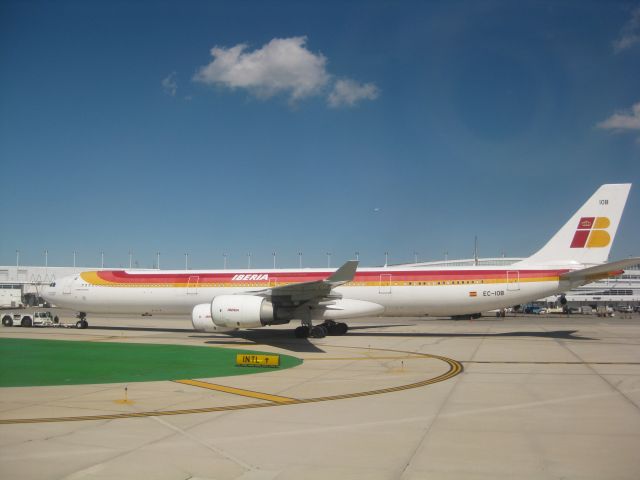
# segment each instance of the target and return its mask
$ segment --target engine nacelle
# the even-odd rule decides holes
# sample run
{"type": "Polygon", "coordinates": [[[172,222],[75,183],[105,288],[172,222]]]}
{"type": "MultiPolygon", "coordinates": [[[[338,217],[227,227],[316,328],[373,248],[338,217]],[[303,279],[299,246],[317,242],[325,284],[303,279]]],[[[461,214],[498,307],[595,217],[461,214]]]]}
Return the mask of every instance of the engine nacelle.
{"type": "Polygon", "coordinates": [[[263,297],[252,295],[221,295],[214,298],[211,304],[211,317],[215,325],[220,327],[235,328],[245,328],[260,327],[270,324],[277,323],[273,304],[263,297]]]}
{"type": "Polygon", "coordinates": [[[340,299],[324,307],[325,309],[322,315],[323,319],[337,320],[367,316],[374,316],[382,314],[385,310],[383,306],[373,302],[351,299],[340,299]]]}
{"type": "Polygon", "coordinates": [[[237,330],[237,328],[227,328],[218,326],[213,322],[211,312],[211,306],[210,302],[205,304],[200,304],[195,306],[192,312],[192,323],[195,330],[199,332],[208,332],[212,333],[217,332],[222,333],[237,330]]]}

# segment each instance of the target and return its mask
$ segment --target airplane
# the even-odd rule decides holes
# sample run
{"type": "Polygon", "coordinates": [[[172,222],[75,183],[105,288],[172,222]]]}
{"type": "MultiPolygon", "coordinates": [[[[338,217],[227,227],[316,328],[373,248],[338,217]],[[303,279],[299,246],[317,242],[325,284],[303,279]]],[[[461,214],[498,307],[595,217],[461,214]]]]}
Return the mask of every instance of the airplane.
{"type": "Polygon", "coordinates": [[[254,328],[300,321],[294,335],[299,338],[346,334],[348,326],[340,320],[366,316],[462,316],[522,304],[565,291],[604,278],[621,274],[626,267],[640,263],[640,257],[606,263],[632,184],[606,184],[601,186],[545,245],[530,257],[508,266],[439,267],[411,264],[358,269],[358,261],[348,261],[335,271],[331,269],[177,270],[94,270],[63,278],[44,289],[42,296],[50,303],[62,308],[78,311],[77,328],[88,328],[87,313],[101,314],[116,313],[151,315],[190,315],[194,329],[200,332],[231,332],[245,328],[254,328]]]}

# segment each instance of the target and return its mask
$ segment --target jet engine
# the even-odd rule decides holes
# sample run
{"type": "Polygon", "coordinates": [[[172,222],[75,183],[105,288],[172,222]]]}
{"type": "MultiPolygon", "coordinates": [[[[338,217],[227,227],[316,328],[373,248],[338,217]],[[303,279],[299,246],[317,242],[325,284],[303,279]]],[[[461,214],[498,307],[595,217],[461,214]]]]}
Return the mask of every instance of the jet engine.
{"type": "Polygon", "coordinates": [[[244,328],[261,327],[272,323],[275,318],[273,304],[263,297],[252,295],[221,295],[214,298],[211,304],[211,316],[214,324],[221,327],[236,328],[244,328]]]}
{"type": "Polygon", "coordinates": [[[211,332],[226,332],[243,328],[252,328],[270,325],[289,323],[294,317],[294,309],[280,306],[275,306],[265,298],[253,295],[220,295],[215,297],[210,304],[200,304],[195,306],[192,312],[192,323],[196,331],[211,332]]]}
{"type": "Polygon", "coordinates": [[[205,304],[200,304],[195,306],[192,312],[192,322],[194,329],[199,332],[222,333],[237,330],[237,328],[227,328],[218,326],[212,321],[211,310],[211,306],[210,302],[205,304]]]}

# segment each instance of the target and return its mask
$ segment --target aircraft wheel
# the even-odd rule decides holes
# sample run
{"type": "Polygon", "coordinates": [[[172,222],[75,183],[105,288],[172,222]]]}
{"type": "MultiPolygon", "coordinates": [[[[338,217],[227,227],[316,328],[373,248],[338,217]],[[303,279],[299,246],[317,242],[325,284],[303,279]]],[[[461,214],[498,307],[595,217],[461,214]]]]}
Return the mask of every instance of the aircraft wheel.
{"type": "Polygon", "coordinates": [[[313,338],[324,338],[327,334],[327,328],[322,325],[317,325],[311,329],[310,334],[313,338]]]}
{"type": "Polygon", "coordinates": [[[339,335],[343,335],[347,333],[348,329],[348,325],[345,323],[338,323],[335,328],[336,328],[337,333],[335,334],[339,335]]]}
{"type": "Polygon", "coordinates": [[[328,334],[333,336],[344,335],[348,330],[348,325],[345,323],[338,323],[332,322],[331,324],[325,325],[324,325],[328,332],[328,334]]]}
{"type": "Polygon", "coordinates": [[[294,331],[296,338],[308,338],[309,334],[309,327],[307,326],[299,326],[301,327],[297,327],[294,331]]]}
{"type": "Polygon", "coordinates": [[[2,322],[3,326],[8,327],[14,326],[13,325],[13,320],[11,316],[7,315],[2,318],[2,322]]]}
{"type": "Polygon", "coordinates": [[[76,327],[76,328],[80,329],[84,328],[83,323],[85,322],[82,320],[78,320],[80,321],[77,321],[75,325],[76,327]]]}
{"type": "Polygon", "coordinates": [[[32,327],[33,323],[31,317],[27,316],[22,319],[21,324],[22,327],[32,327]]]}

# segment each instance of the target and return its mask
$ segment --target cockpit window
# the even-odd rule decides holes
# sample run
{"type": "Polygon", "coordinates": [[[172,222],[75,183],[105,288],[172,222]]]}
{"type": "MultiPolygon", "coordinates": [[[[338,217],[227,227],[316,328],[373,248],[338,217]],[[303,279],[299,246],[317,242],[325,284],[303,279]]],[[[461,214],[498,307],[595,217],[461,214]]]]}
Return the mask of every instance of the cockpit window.
{"type": "Polygon", "coordinates": [[[54,287],[57,285],[55,284],[57,283],[53,282],[49,284],[50,287],[54,287]]]}

